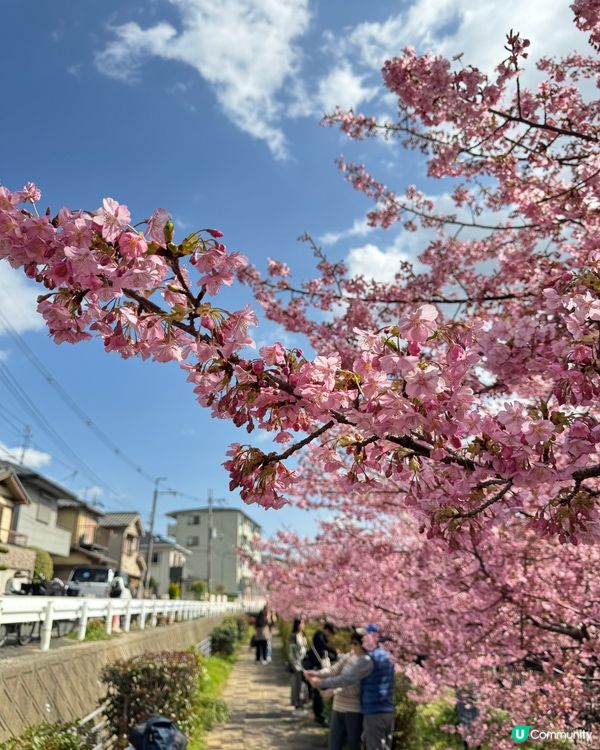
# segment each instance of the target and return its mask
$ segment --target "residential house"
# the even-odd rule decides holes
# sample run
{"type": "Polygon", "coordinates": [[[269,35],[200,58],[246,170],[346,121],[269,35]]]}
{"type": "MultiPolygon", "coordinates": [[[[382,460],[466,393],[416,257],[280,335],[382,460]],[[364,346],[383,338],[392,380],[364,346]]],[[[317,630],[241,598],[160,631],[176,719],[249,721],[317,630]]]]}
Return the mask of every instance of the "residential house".
{"type": "Polygon", "coordinates": [[[135,591],[141,585],[143,586],[146,568],[145,561],[140,551],[140,540],[145,534],[139,513],[135,512],[113,512],[104,514],[99,520],[99,526],[108,531],[108,553],[110,557],[117,561],[117,566],[120,571],[125,573],[129,576],[131,589],[135,591]]]}
{"type": "Polygon", "coordinates": [[[99,526],[99,520],[103,517],[103,513],[98,509],[79,500],[70,498],[58,499],[57,525],[71,532],[71,542],[69,554],[65,556],[53,556],[54,568],[55,575],[66,581],[72,568],[77,566],[94,565],[105,565],[117,569],[118,561],[110,556],[108,550],[110,533],[109,529],[99,526]]]}
{"type": "Polygon", "coordinates": [[[41,548],[53,555],[64,557],[69,555],[71,543],[71,532],[58,525],[58,502],[64,499],[77,500],[76,496],[56,483],[33,470],[7,461],[0,461],[0,470],[9,471],[16,475],[24,490],[29,502],[16,505],[13,509],[11,521],[11,532],[25,536],[28,546],[41,548]]]}
{"type": "Polygon", "coordinates": [[[29,505],[30,501],[16,473],[11,468],[3,467],[0,471],[0,595],[10,586],[10,582],[15,576],[30,577],[33,572],[35,560],[35,551],[27,548],[27,537],[13,530],[13,518],[16,508],[23,505],[29,505]]]}
{"type": "Polygon", "coordinates": [[[140,549],[146,560],[148,560],[149,576],[155,583],[157,597],[168,595],[170,583],[178,583],[182,595],[187,589],[188,575],[186,563],[188,559],[192,554],[191,550],[184,547],[175,542],[169,541],[159,535],[153,535],[152,554],[150,561],[148,557],[150,536],[146,535],[141,539],[140,549]]]}
{"type": "Polygon", "coordinates": [[[233,508],[222,507],[214,508],[203,507],[194,509],[174,511],[166,514],[176,522],[169,525],[167,534],[176,538],[177,544],[189,549],[192,553],[186,566],[191,581],[210,581],[212,593],[224,593],[230,596],[250,596],[255,594],[255,586],[252,580],[249,560],[260,561],[260,553],[254,540],[261,535],[261,527],[243,511],[233,508]],[[209,519],[212,514],[212,532],[209,528],[209,519]]]}

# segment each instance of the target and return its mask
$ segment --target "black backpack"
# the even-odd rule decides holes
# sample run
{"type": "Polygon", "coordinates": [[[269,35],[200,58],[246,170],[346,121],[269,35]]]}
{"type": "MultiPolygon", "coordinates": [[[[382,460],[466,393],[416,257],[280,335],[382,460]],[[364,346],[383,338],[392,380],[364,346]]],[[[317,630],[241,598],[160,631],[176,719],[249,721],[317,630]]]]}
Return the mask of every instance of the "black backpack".
{"type": "Polygon", "coordinates": [[[129,741],[136,750],[185,750],[187,747],[187,739],[183,733],[174,722],[167,718],[159,715],[150,715],[146,721],[135,726],[131,731],[129,735],[129,741]]]}

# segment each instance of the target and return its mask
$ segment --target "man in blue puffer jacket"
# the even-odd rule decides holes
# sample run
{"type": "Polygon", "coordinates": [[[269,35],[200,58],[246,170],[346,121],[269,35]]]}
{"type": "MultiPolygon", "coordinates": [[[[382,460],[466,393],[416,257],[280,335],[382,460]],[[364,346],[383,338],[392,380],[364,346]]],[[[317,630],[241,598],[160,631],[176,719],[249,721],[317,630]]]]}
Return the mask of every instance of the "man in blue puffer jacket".
{"type": "Polygon", "coordinates": [[[388,652],[378,644],[378,629],[376,625],[370,625],[365,629],[359,628],[355,631],[363,637],[363,646],[368,649],[357,661],[353,668],[337,676],[321,679],[311,674],[308,678],[314,688],[331,689],[340,688],[361,681],[361,708],[363,715],[363,734],[366,750],[391,750],[394,725],[394,666],[388,652]]]}

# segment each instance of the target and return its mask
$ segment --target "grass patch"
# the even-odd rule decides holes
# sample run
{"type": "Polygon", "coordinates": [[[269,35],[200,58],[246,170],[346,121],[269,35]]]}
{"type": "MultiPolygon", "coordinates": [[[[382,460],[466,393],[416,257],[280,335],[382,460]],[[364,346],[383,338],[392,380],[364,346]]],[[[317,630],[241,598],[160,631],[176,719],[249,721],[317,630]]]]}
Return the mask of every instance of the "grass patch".
{"type": "MultiPolygon", "coordinates": [[[[119,633],[115,633],[108,635],[105,631],[105,621],[100,619],[90,619],[87,623],[84,641],[95,641],[108,640],[121,634],[119,633]]],[[[67,637],[73,640],[77,640],[78,636],[78,628],[76,628],[69,633],[67,637]]]]}
{"type": "Polygon", "coordinates": [[[224,723],[229,717],[230,713],[227,704],[222,700],[221,696],[233,667],[239,655],[240,644],[238,644],[233,655],[226,656],[218,654],[202,660],[204,671],[198,689],[197,704],[197,724],[189,743],[188,750],[206,750],[206,734],[211,728],[220,723],[224,723]]]}

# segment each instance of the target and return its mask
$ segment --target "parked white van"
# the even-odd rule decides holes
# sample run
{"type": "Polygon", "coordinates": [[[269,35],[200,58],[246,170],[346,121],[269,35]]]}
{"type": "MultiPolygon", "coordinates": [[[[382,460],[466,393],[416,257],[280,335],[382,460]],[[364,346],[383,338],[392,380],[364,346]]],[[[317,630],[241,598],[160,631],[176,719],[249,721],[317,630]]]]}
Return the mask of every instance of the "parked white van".
{"type": "Polygon", "coordinates": [[[71,596],[85,596],[107,598],[110,596],[112,584],[116,571],[112,568],[101,566],[79,566],[74,568],[69,575],[67,582],[67,594],[71,596]]]}

